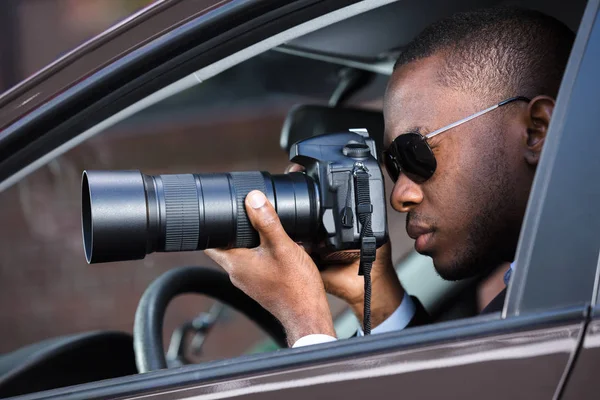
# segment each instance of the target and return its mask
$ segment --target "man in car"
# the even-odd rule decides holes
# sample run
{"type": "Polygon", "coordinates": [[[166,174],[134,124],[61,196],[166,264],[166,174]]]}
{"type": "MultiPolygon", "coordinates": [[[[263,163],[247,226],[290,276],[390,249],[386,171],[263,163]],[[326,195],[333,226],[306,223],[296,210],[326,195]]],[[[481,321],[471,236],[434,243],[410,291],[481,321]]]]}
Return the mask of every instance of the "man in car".
{"type": "MultiPolygon", "coordinates": [[[[387,88],[384,101],[385,135],[384,165],[395,183],[390,198],[392,208],[406,214],[406,228],[419,253],[432,257],[436,270],[444,279],[457,280],[468,278],[514,260],[520,230],[531,186],[551,119],[556,97],[575,35],[559,21],[536,12],[502,7],[458,14],[431,25],[403,49],[387,88]],[[414,160],[409,148],[418,148],[420,159],[414,160]]],[[[310,256],[285,233],[272,206],[260,192],[254,191],[246,197],[246,207],[251,221],[260,234],[261,245],[254,249],[210,250],[205,251],[230,274],[232,282],[277,317],[286,329],[290,345],[297,346],[336,340],[332,319],[326,298],[328,292],[345,300],[362,321],[363,314],[364,279],[357,274],[358,261],[329,267],[320,273],[310,256]]],[[[390,245],[378,249],[372,272],[372,299],[371,310],[373,333],[396,330],[426,322],[427,316],[418,301],[405,293],[393,268],[390,245]]],[[[493,312],[502,308],[504,292],[487,307],[493,312]]]]}

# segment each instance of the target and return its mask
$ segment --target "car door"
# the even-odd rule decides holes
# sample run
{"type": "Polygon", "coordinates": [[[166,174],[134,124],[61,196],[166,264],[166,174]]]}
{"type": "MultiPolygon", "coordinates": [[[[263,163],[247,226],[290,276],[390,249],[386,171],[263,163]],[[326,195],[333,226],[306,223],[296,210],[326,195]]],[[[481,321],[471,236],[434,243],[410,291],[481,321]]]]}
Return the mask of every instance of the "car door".
{"type": "MultiPolygon", "coordinates": [[[[589,316],[589,321],[586,326],[585,335],[581,341],[580,347],[573,360],[574,367],[571,369],[561,399],[592,399],[597,398],[600,391],[600,383],[597,378],[597,372],[600,367],[600,307],[598,293],[600,286],[600,264],[599,262],[593,284],[595,291],[590,299],[589,316]]],[[[572,96],[575,101],[572,105],[570,121],[572,132],[584,131],[588,133],[590,140],[586,145],[593,146],[594,141],[598,139],[598,128],[600,121],[597,111],[599,101],[600,85],[597,74],[600,67],[600,29],[597,22],[590,34],[584,58],[579,69],[577,79],[574,83],[572,96]]],[[[583,152],[581,146],[572,154],[583,157],[590,157],[585,163],[583,170],[572,170],[568,172],[569,176],[577,176],[580,183],[582,193],[578,196],[577,205],[580,201],[587,202],[589,192],[597,195],[599,190],[597,185],[598,177],[597,172],[584,175],[598,167],[599,161],[597,155],[583,152]]],[[[581,230],[577,237],[589,242],[590,246],[587,256],[587,263],[598,259],[598,252],[599,242],[597,234],[592,233],[598,226],[597,220],[588,225],[585,221],[589,215],[590,210],[572,216],[576,218],[578,226],[581,230]]],[[[576,164],[571,157],[570,161],[563,158],[562,163],[576,164]]],[[[589,207],[596,207],[597,203],[589,203],[589,207]]],[[[573,261],[579,262],[578,252],[577,255],[573,261]]],[[[585,279],[589,286],[588,275],[585,279]]]]}
{"type": "MultiPolygon", "coordinates": [[[[600,193],[594,179],[600,171],[599,161],[595,154],[599,116],[591,110],[599,93],[598,83],[582,71],[597,71],[598,1],[591,0],[588,4],[562,85],[546,146],[535,181],[522,231],[514,273],[503,312],[364,338],[354,338],[334,343],[209,363],[30,395],[23,398],[154,398],[158,399],[277,398],[346,398],[350,399],[399,397],[416,398],[550,398],[568,394],[585,351],[576,357],[586,327],[590,305],[594,296],[599,244],[593,234],[600,221],[600,209],[594,206],[600,199],[600,193]]],[[[3,131],[0,144],[17,152],[0,161],[0,173],[6,185],[32,163],[72,140],[83,140],[74,136],[99,121],[83,118],[93,111],[103,118],[139,98],[151,89],[140,84],[137,90],[119,92],[115,97],[124,100],[115,106],[106,104],[112,94],[97,97],[97,102],[64,120],[43,120],[44,110],[34,110],[28,119],[3,131]],[[46,125],[52,134],[45,138],[33,134],[46,125]]],[[[356,3],[360,8],[338,2],[294,2],[306,6],[287,13],[280,24],[296,27],[309,20],[324,24],[345,16],[338,12],[357,13],[385,3],[368,0],[356,3]]],[[[239,42],[227,50],[237,49],[236,59],[222,58],[228,51],[218,52],[193,76],[206,78],[245,56],[239,42]]],[[[262,33],[247,39],[257,52],[277,44],[278,32],[256,29],[262,33]]],[[[242,11],[250,2],[232,2],[242,11]]],[[[73,101],[68,94],[56,101],[73,101]]]]}

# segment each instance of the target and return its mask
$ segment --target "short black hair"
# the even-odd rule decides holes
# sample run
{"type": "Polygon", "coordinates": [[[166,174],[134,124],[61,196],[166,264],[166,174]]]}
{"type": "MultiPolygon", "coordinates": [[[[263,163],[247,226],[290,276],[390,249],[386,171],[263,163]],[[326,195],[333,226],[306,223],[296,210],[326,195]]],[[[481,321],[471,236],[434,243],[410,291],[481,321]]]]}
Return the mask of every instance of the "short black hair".
{"type": "Polygon", "coordinates": [[[480,93],[485,97],[503,98],[520,95],[532,98],[538,95],[556,96],[569,56],[575,35],[568,27],[556,19],[536,11],[507,6],[458,13],[436,22],[428,27],[404,48],[396,63],[396,68],[433,55],[442,55],[446,62],[439,75],[441,83],[456,89],[480,93]]]}

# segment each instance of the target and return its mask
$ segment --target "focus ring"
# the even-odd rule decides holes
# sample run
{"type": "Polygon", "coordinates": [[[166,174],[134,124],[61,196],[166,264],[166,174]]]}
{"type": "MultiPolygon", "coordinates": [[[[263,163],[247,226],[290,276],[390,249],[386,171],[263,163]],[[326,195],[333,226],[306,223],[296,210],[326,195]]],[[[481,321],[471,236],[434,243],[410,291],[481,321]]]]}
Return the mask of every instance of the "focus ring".
{"type": "Polygon", "coordinates": [[[165,220],[166,229],[165,236],[165,251],[183,251],[196,250],[198,246],[200,218],[198,204],[198,195],[195,180],[193,174],[181,174],[179,175],[161,175],[164,190],[165,206],[166,213],[165,220]]]}
{"type": "Polygon", "coordinates": [[[258,246],[260,243],[258,234],[252,226],[247,216],[245,208],[245,199],[248,193],[254,190],[259,190],[266,194],[266,188],[264,178],[261,172],[254,171],[250,172],[234,172],[230,174],[235,192],[237,207],[235,248],[250,248],[258,246]]]}

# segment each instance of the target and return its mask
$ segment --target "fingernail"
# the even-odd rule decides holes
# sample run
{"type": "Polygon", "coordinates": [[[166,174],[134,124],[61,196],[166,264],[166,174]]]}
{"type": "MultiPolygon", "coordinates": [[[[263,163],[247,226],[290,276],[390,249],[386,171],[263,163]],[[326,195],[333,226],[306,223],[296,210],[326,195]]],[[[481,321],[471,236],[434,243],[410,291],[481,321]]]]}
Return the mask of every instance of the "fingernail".
{"type": "Polygon", "coordinates": [[[251,192],[250,192],[247,197],[248,197],[248,201],[251,207],[255,209],[261,208],[265,203],[266,199],[265,195],[261,192],[256,190],[251,192]]]}

